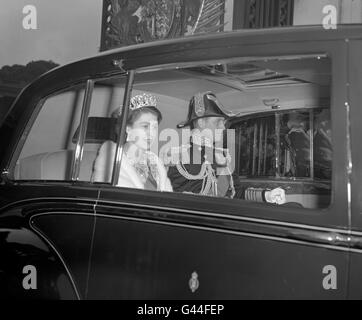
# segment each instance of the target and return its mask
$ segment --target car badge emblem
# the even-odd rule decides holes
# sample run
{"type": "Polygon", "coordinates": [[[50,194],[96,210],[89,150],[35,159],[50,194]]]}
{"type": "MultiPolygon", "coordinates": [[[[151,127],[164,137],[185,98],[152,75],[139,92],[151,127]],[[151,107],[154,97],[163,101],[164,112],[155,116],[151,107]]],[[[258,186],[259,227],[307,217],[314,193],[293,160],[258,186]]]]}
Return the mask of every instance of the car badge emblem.
{"type": "Polygon", "coordinates": [[[197,272],[193,272],[189,281],[189,285],[190,289],[192,292],[193,294],[199,287],[199,283],[198,276],[197,272]]]}
{"type": "Polygon", "coordinates": [[[202,117],[205,113],[205,107],[203,99],[203,95],[200,93],[196,95],[195,94],[194,105],[195,112],[198,117],[202,117]]]}

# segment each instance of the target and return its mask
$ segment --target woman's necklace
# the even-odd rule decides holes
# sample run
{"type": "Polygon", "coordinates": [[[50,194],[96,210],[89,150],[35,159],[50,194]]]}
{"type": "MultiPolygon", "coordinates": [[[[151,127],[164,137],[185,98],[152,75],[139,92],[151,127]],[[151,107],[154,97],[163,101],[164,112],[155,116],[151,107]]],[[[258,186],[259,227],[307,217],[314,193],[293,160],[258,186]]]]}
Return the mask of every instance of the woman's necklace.
{"type": "Polygon", "coordinates": [[[125,154],[129,162],[135,169],[137,173],[140,177],[142,181],[142,183],[145,183],[149,175],[149,169],[147,161],[147,157],[146,153],[138,148],[131,146],[130,146],[125,150],[125,154]]]}

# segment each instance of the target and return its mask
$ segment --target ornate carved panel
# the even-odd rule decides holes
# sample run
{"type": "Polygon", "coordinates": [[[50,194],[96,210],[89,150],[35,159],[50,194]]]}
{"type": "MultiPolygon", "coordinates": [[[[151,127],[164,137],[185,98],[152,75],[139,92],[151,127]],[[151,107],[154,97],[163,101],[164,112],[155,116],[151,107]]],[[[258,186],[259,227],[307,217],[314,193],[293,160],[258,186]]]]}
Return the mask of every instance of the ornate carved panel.
{"type": "Polygon", "coordinates": [[[238,1],[234,1],[233,24],[233,29],[250,28],[258,28],[277,27],[290,26],[293,24],[294,4],[294,0],[240,0],[238,1]]]}
{"type": "Polygon", "coordinates": [[[103,0],[103,7],[101,45],[101,51],[121,46],[139,43],[168,38],[173,38],[190,34],[206,32],[213,32],[222,30],[225,4],[225,0],[103,0]]]}

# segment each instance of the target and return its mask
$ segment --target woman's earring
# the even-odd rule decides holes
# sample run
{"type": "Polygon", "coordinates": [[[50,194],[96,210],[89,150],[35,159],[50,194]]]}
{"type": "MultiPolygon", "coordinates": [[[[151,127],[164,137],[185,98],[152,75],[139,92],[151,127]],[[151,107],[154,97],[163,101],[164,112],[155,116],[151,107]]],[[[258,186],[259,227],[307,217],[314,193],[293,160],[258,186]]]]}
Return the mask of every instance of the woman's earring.
{"type": "Polygon", "coordinates": [[[131,141],[131,136],[130,131],[131,131],[127,126],[126,131],[126,140],[127,142],[131,141]]]}
{"type": "Polygon", "coordinates": [[[133,141],[133,139],[132,130],[127,128],[126,131],[126,141],[128,142],[133,141]]]}

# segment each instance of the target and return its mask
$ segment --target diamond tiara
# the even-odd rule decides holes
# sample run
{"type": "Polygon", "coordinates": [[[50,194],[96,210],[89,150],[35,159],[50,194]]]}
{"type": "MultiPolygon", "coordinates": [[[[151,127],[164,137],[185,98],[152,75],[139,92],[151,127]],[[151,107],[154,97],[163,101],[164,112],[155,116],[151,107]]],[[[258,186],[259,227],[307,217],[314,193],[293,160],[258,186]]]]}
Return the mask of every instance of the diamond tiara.
{"type": "Polygon", "coordinates": [[[156,97],[150,94],[144,93],[135,96],[131,98],[131,103],[130,108],[131,110],[135,110],[144,107],[155,107],[157,106],[157,102],[156,97]]]}

